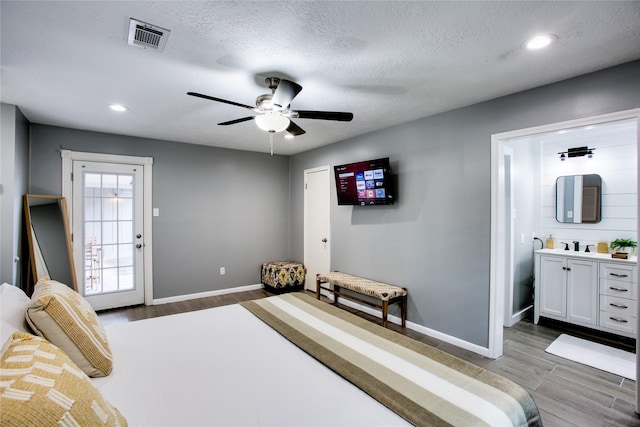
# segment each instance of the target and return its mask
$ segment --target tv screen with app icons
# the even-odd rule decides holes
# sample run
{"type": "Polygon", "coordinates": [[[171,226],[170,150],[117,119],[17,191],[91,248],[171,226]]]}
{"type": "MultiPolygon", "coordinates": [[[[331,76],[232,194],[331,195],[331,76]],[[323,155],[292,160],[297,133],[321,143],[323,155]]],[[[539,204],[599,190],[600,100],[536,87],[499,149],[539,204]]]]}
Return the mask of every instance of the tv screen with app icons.
{"type": "Polygon", "coordinates": [[[358,205],[362,206],[377,205],[384,205],[393,204],[395,198],[391,172],[389,158],[382,158],[380,159],[370,160],[334,166],[338,205],[358,205]]]}

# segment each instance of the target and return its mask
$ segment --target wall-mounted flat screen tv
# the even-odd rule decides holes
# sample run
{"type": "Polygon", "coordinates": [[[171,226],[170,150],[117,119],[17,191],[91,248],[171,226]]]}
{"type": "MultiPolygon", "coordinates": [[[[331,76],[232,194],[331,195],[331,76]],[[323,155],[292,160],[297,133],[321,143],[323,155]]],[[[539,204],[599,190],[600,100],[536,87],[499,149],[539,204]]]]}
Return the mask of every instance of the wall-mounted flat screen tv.
{"type": "Polygon", "coordinates": [[[376,205],[384,205],[393,204],[395,197],[390,166],[388,157],[380,159],[370,160],[334,166],[338,205],[359,205],[363,206],[376,205]]]}

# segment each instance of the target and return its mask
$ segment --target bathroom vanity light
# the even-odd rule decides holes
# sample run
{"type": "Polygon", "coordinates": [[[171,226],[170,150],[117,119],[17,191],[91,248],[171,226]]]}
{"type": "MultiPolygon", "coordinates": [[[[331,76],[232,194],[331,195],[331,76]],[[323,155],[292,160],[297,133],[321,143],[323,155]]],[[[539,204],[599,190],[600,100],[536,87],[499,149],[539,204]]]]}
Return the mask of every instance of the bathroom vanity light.
{"type": "Polygon", "coordinates": [[[586,155],[589,159],[593,157],[593,152],[596,148],[590,148],[587,146],[580,147],[570,148],[565,152],[559,152],[560,158],[561,161],[565,161],[567,157],[571,158],[572,157],[582,157],[586,155]]]}

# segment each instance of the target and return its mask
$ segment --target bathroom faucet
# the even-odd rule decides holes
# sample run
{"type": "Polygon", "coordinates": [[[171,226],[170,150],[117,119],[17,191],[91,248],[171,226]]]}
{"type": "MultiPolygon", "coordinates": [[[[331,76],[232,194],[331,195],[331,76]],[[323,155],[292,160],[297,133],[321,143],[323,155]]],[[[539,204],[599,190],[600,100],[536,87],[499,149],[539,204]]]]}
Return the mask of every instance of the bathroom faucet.
{"type": "Polygon", "coordinates": [[[574,251],[579,251],[579,241],[573,241],[574,247],[574,251]]]}
{"type": "Polygon", "coordinates": [[[585,253],[586,252],[590,252],[590,251],[589,247],[593,247],[595,245],[591,244],[593,245],[586,245],[585,253]]]}

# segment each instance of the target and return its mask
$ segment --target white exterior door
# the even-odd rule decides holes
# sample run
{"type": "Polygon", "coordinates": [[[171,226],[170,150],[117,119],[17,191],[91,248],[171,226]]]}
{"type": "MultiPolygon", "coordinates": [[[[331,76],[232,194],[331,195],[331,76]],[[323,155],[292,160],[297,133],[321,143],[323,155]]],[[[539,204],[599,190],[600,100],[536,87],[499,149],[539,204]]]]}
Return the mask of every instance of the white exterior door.
{"type": "Polygon", "coordinates": [[[325,166],[304,171],[304,263],[307,269],[307,274],[305,282],[305,289],[316,291],[316,274],[330,272],[330,247],[331,243],[330,234],[330,166],[325,166]]]}
{"type": "Polygon", "coordinates": [[[140,304],[144,303],[144,259],[145,241],[143,221],[143,168],[139,165],[122,164],[81,161],[73,161],[73,244],[79,291],[91,304],[95,309],[105,309],[140,304]]]}

